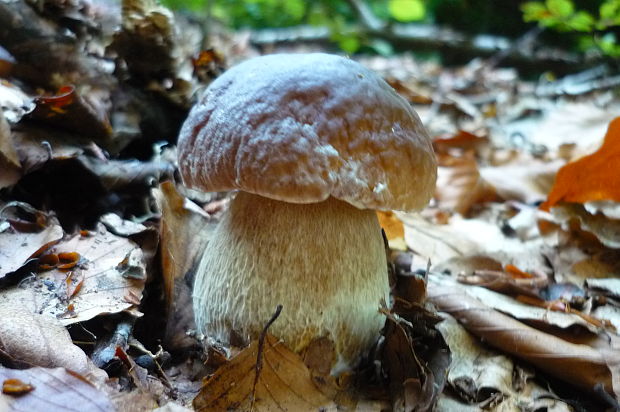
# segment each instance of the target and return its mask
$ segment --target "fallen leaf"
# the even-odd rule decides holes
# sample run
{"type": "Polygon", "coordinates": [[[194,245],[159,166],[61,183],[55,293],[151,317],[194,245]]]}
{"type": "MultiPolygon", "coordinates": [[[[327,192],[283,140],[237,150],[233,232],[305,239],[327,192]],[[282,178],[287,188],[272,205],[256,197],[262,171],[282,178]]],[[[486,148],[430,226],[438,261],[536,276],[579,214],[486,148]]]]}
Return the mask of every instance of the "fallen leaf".
{"type": "Polygon", "coordinates": [[[437,137],[433,139],[433,146],[436,152],[446,154],[453,149],[459,149],[465,151],[477,151],[481,146],[485,146],[489,144],[489,139],[486,137],[482,137],[464,130],[460,130],[456,133],[451,135],[437,137]]]}
{"type": "Polygon", "coordinates": [[[620,202],[620,179],[618,179],[618,170],[620,170],[620,116],[610,123],[602,146],[594,153],[566,165],[559,170],[555,183],[546,201],[541,205],[541,209],[548,210],[560,202],[582,203],[600,200],[612,200],[620,202]]]}
{"type": "Polygon", "coordinates": [[[497,198],[495,189],[486,182],[481,176],[475,159],[472,152],[470,152],[458,157],[446,155],[439,157],[439,162],[437,184],[435,195],[438,203],[438,207],[458,213],[462,215],[466,215],[472,206],[478,203],[495,200],[497,198]]]}
{"type": "Polygon", "coordinates": [[[591,101],[574,103],[570,102],[559,105],[554,105],[552,110],[546,113],[542,121],[534,121],[531,133],[527,133],[532,144],[543,145],[553,151],[559,150],[564,144],[577,144],[577,153],[588,153],[600,146],[601,138],[605,133],[606,125],[615,117],[614,113],[618,113],[618,107],[616,103],[610,107],[601,107],[591,101]]]}
{"type": "Polygon", "coordinates": [[[407,247],[404,241],[404,227],[402,221],[399,220],[393,212],[376,211],[379,223],[385,234],[390,248],[396,250],[400,250],[405,251],[407,247]]]}
{"type": "Polygon", "coordinates": [[[505,200],[515,200],[530,204],[544,200],[551,189],[555,177],[558,170],[563,162],[559,160],[553,161],[544,161],[527,156],[520,156],[505,164],[481,167],[480,172],[482,179],[495,188],[498,195],[505,200]]]}
{"type": "Polygon", "coordinates": [[[62,368],[45,368],[39,367],[23,370],[15,370],[0,367],[0,382],[10,379],[22,381],[33,387],[31,391],[18,397],[0,394],[0,407],[3,400],[8,406],[7,410],[18,411],[80,412],[84,411],[113,412],[115,408],[106,395],[89,383],[87,379],[75,372],[62,368]]]}
{"type": "Polygon", "coordinates": [[[104,142],[109,139],[112,133],[112,128],[102,107],[92,104],[88,99],[84,98],[78,90],[72,85],[66,85],[60,87],[55,95],[49,96],[40,96],[33,99],[36,105],[33,111],[26,115],[26,118],[50,124],[51,125],[81,135],[86,135],[90,140],[94,140],[100,142],[104,142]]]}
{"type": "Polygon", "coordinates": [[[593,234],[604,246],[611,248],[620,249],[620,219],[613,219],[608,217],[601,213],[592,214],[586,209],[584,205],[576,203],[562,203],[555,206],[551,209],[555,222],[560,224],[564,230],[568,230],[573,220],[578,221],[581,229],[593,234]]]}
{"type": "Polygon", "coordinates": [[[168,318],[166,336],[167,345],[177,348],[193,345],[194,341],[189,341],[185,331],[194,327],[193,314],[191,307],[191,291],[185,278],[196,266],[208,241],[209,234],[215,226],[214,220],[197,205],[179,194],[174,184],[168,181],[161,184],[159,188],[152,191],[162,215],[160,226],[161,258],[168,318]]]}
{"type": "Polygon", "coordinates": [[[284,343],[270,335],[266,335],[263,356],[263,366],[257,381],[253,398],[253,390],[258,352],[258,341],[254,341],[227,364],[216,371],[214,375],[205,381],[200,392],[193,402],[194,410],[201,411],[248,410],[253,406],[253,411],[298,411],[335,410],[335,404],[324,396],[313,383],[309,371],[300,357],[287,348],[284,343]]]}
{"type": "Polygon", "coordinates": [[[15,85],[9,82],[4,79],[0,79],[0,109],[8,121],[14,124],[19,122],[22,117],[23,116],[34,108],[33,100],[15,85]]]}
{"type": "Polygon", "coordinates": [[[83,351],[72,343],[71,337],[66,329],[56,318],[46,315],[29,312],[24,308],[15,307],[0,295],[0,319],[4,319],[0,324],[0,358],[4,363],[15,367],[38,366],[51,368],[56,367],[63,367],[89,377],[95,380],[103,381],[107,376],[103,371],[95,367],[83,351]]]}
{"type": "Polygon", "coordinates": [[[18,182],[21,175],[21,166],[18,155],[12,140],[10,127],[2,112],[0,112],[0,169],[2,172],[0,175],[0,189],[11,186],[18,182]]]}
{"type": "Polygon", "coordinates": [[[620,395],[620,355],[616,339],[609,339],[607,347],[594,348],[584,344],[572,343],[560,338],[540,331],[499,312],[487,306],[478,299],[469,296],[460,289],[451,287],[443,280],[447,277],[433,274],[429,278],[428,296],[431,302],[440,310],[451,314],[470,332],[496,348],[526,361],[564,381],[595,394],[597,385],[602,384],[606,392],[616,397],[620,395]]]}
{"type": "MultiPolygon", "coordinates": [[[[40,230],[35,232],[22,232],[12,227],[0,232],[0,278],[19,269],[29,260],[38,256],[50,247],[62,239],[63,235],[63,230],[54,217],[50,216],[44,223],[40,230]]],[[[5,221],[9,216],[9,209],[29,210],[29,214],[33,209],[28,205],[15,202],[0,206],[0,222],[5,221]]]]}
{"type": "Polygon", "coordinates": [[[418,215],[398,213],[399,218],[405,223],[405,240],[410,249],[420,256],[425,267],[429,259],[433,265],[439,265],[453,258],[460,258],[472,256],[482,256],[493,259],[504,264],[514,264],[527,270],[544,267],[546,263],[542,253],[545,249],[544,241],[540,238],[536,238],[526,241],[513,237],[506,236],[498,224],[480,219],[466,219],[458,215],[451,216],[447,224],[443,225],[435,224],[418,215]]]}
{"type": "Polygon", "coordinates": [[[521,378],[520,368],[508,357],[485,345],[468,332],[451,316],[444,313],[444,320],[436,326],[448,343],[452,352],[452,362],[448,375],[448,381],[453,390],[452,394],[444,390],[438,402],[437,410],[448,412],[478,411],[483,410],[506,411],[535,410],[547,407],[549,411],[561,412],[569,412],[573,410],[566,404],[555,399],[553,394],[534,383],[531,375],[521,378]],[[454,399],[457,395],[461,400],[454,399]]]}
{"type": "Polygon", "coordinates": [[[587,287],[591,289],[596,290],[608,296],[620,299],[620,278],[615,277],[613,278],[598,279],[594,278],[590,279],[586,279],[586,283],[587,287]]]}
{"type": "Polygon", "coordinates": [[[466,401],[479,403],[485,401],[496,392],[500,392],[505,396],[509,396],[512,392],[513,363],[511,359],[491,349],[485,348],[475,337],[470,334],[451,316],[445,315],[445,320],[438,324],[437,328],[444,337],[452,353],[453,358],[448,375],[448,382],[466,401]]]}
{"type": "Polygon", "coordinates": [[[107,231],[100,223],[92,237],[83,237],[78,234],[64,240],[48,250],[49,254],[77,253],[81,258],[79,264],[71,269],[72,275],[68,271],[57,268],[40,273],[36,276],[22,281],[21,287],[13,287],[4,291],[2,297],[18,307],[23,307],[33,312],[48,314],[58,318],[63,325],[67,325],[88,320],[100,314],[124,311],[133,311],[137,315],[136,307],[140,300],[146,279],[145,268],[146,263],[141,249],[131,240],[117,236],[107,231]]]}

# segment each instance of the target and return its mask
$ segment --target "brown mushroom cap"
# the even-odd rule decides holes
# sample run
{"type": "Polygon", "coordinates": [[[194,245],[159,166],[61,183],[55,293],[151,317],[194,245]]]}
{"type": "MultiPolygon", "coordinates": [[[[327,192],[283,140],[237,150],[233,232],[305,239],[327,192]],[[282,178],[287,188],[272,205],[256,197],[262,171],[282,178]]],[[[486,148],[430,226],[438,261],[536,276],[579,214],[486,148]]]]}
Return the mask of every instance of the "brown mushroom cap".
{"type": "Polygon", "coordinates": [[[208,191],[222,191],[236,189],[291,203],[309,203],[320,202],[332,196],[360,208],[409,211],[423,208],[432,196],[436,179],[436,161],[428,134],[411,106],[376,74],[352,60],[329,54],[276,54],[251,59],[230,69],[212,83],[192,110],[181,131],[178,145],[180,170],[186,185],[208,191]]]}

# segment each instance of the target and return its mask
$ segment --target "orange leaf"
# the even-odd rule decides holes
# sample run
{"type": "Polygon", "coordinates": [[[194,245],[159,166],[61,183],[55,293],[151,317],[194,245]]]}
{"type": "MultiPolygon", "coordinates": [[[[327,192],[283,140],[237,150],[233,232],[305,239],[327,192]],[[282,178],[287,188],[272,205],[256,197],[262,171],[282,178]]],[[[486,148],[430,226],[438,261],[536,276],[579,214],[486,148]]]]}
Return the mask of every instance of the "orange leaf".
{"type": "Polygon", "coordinates": [[[546,202],[542,204],[540,208],[547,211],[553,206],[560,202],[567,202],[582,203],[599,200],[605,200],[620,201],[620,181],[618,177],[620,169],[620,117],[616,117],[610,124],[602,146],[595,152],[576,161],[567,164],[559,170],[553,187],[546,202]]]}
{"type": "Polygon", "coordinates": [[[380,225],[385,232],[386,236],[388,240],[393,240],[399,238],[404,238],[404,227],[402,222],[391,212],[377,211],[377,215],[380,225]]]}

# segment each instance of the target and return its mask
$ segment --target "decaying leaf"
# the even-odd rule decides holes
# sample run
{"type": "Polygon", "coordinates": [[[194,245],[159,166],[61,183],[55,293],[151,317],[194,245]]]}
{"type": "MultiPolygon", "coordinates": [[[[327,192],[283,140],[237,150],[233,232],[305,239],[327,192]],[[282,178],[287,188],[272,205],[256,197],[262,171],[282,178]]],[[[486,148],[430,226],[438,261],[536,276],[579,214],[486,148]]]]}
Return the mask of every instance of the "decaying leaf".
{"type": "Polygon", "coordinates": [[[429,277],[428,293],[430,301],[441,311],[451,314],[471,333],[504,352],[509,353],[528,362],[560,379],[593,393],[597,393],[597,385],[602,385],[606,392],[617,397],[620,393],[620,351],[617,337],[609,336],[606,344],[599,343],[595,348],[582,343],[574,343],[536,329],[516,320],[489,307],[478,299],[469,296],[461,290],[450,286],[450,282],[446,282],[444,276],[434,274],[429,277]]]}
{"type": "Polygon", "coordinates": [[[437,410],[448,412],[455,412],[487,410],[504,411],[535,410],[546,407],[548,411],[565,412],[571,411],[567,404],[555,399],[552,393],[543,389],[532,381],[532,374],[525,373],[508,357],[496,351],[485,346],[461,326],[453,317],[444,313],[445,318],[437,327],[446,340],[452,352],[452,362],[448,376],[448,381],[455,393],[462,400],[450,399],[451,395],[445,392],[439,400],[437,410]]]}
{"type": "Polygon", "coordinates": [[[482,178],[479,171],[477,163],[472,153],[465,153],[462,157],[457,157],[445,155],[441,157],[439,161],[436,197],[440,208],[449,210],[464,215],[468,212],[473,205],[479,203],[496,199],[496,194],[495,189],[482,178]]]}
{"type": "Polygon", "coordinates": [[[547,194],[552,187],[554,178],[562,162],[558,160],[550,162],[546,162],[538,159],[522,156],[518,156],[517,158],[503,164],[499,165],[488,166],[480,168],[480,176],[487,182],[494,187],[499,197],[505,200],[515,200],[531,204],[545,199],[547,194]]]}
{"type": "Polygon", "coordinates": [[[103,381],[108,376],[94,365],[81,349],[74,345],[66,328],[54,317],[47,315],[29,312],[24,308],[15,307],[0,294],[0,319],[4,319],[0,324],[0,358],[3,364],[18,367],[38,366],[51,368],[58,367],[66,368],[98,381],[103,381]]]}
{"type": "Polygon", "coordinates": [[[63,269],[55,267],[51,270],[44,270],[34,276],[23,281],[20,286],[5,290],[2,295],[4,299],[19,307],[23,307],[30,311],[56,316],[63,325],[67,325],[88,320],[100,314],[134,310],[140,303],[143,289],[146,278],[145,263],[142,250],[131,240],[114,235],[105,229],[100,223],[96,231],[86,236],[75,235],[66,239],[47,250],[46,254],[77,253],[80,257],[79,263],[70,269],[63,269]]]}
{"type": "Polygon", "coordinates": [[[36,211],[28,205],[16,202],[0,206],[0,221],[9,224],[4,230],[0,230],[0,278],[19,269],[30,259],[38,256],[51,246],[61,240],[63,236],[63,230],[54,217],[45,215],[41,212],[36,211]],[[42,218],[33,217],[39,221],[28,227],[28,222],[23,222],[15,215],[10,213],[16,210],[23,210],[31,214],[38,214],[42,218]]]}
{"type": "Polygon", "coordinates": [[[421,257],[424,264],[430,259],[434,265],[439,265],[453,258],[473,256],[482,256],[493,259],[504,264],[513,264],[526,270],[544,267],[545,262],[541,253],[545,248],[543,240],[539,238],[523,241],[514,237],[509,237],[504,234],[501,227],[497,224],[480,219],[465,219],[458,215],[451,216],[446,225],[433,224],[419,215],[397,213],[405,224],[405,240],[408,246],[421,257]]]}
{"type": "Polygon", "coordinates": [[[39,367],[23,370],[8,369],[0,367],[0,383],[9,380],[18,380],[32,386],[32,390],[18,397],[0,393],[0,407],[4,404],[8,408],[2,410],[23,411],[58,411],[77,412],[84,411],[113,412],[115,408],[106,395],[89,383],[87,379],[78,373],[64,368],[47,368],[39,367]]]}
{"type": "Polygon", "coordinates": [[[581,229],[594,234],[599,241],[604,245],[610,248],[620,249],[620,219],[613,219],[608,217],[601,213],[591,213],[586,209],[584,205],[577,203],[562,203],[552,208],[552,213],[554,218],[557,223],[561,224],[564,229],[569,229],[572,221],[578,221],[581,229]]]}
{"type": "Polygon", "coordinates": [[[263,356],[263,365],[254,390],[255,375],[259,343],[255,341],[224,366],[217,370],[215,374],[206,380],[199,394],[194,400],[194,410],[199,411],[221,411],[228,410],[249,411],[253,405],[253,411],[302,411],[335,410],[335,405],[318,390],[311,379],[310,373],[300,357],[288,349],[283,342],[270,335],[266,335],[263,356]]]}
{"type": "Polygon", "coordinates": [[[482,287],[476,286],[468,286],[466,287],[459,285],[450,278],[443,277],[439,278],[434,278],[435,283],[458,290],[469,296],[480,300],[488,307],[510,315],[517,319],[527,322],[538,322],[545,323],[562,328],[568,328],[575,325],[579,325],[586,328],[595,333],[599,331],[599,327],[574,314],[567,312],[560,312],[551,310],[551,304],[549,308],[534,306],[528,303],[524,303],[518,300],[482,287]]]}
{"type": "Polygon", "coordinates": [[[602,146],[594,153],[566,165],[559,170],[554,186],[546,201],[541,206],[543,210],[548,210],[560,202],[582,203],[600,200],[612,200],[620,202],[620,179],[618,179],[618,170],[620,170],[620,118],[616,118],[610,123],[602,146]]]}
{"type": "Polygon", "coordinates": [[[90,139],[100,142],[104,142],[111,137],[112,132],[112,128],[103,109],[97,105],[92,104],[86,99],[81,94],[73,85],[65,85],[60,87],[55,95],[51,96],[40,96],[34,99],[36,105],[35,109],[25,117],[27,118],[46,123],[67,131],[75,132],[77,136],[86,135],[90,139]]]}
{"type": "Polygon", "coordinates": [[[2,172],[0,175],[0,189],[11,186],[17,182],[21,174],[21,166],[18,155],[12,140],[11,135],[10,127],[2,112],[0,110],[0,169],[2,172]]]}
{"type": "Polygon", "coordinates": [[[162,267],[167,305],[167,313],[169,317],[166,338],[169,344],[175,347],[183,346],[189,342],[184,343],[187,339],[185,331],[193,326],[193,313],[190,309],[190,301],[191,291],[185,278],[197,264],[208,240],[209,234],[215,225],[210,216],[194,203],[180,195],[177,191],[174,183],[168,181],[161,184],[159,188],[152,190],[162,214],[160,229],[162,267]]]}

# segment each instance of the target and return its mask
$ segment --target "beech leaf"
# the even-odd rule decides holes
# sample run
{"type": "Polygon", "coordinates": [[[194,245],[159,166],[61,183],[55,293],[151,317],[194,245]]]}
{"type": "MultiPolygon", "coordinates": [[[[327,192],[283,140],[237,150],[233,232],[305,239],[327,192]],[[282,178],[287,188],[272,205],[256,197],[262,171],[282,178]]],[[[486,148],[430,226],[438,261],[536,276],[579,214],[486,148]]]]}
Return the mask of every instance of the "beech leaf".
{"type": "Polygon", "coordinates": [[[612,200],[620,202],[620,180],[617,173],[620,169],[620,116],[610,123],[602,146],[592,154],[567,164],[560,169],[553,187],[547,199],[540,207],[544,210],[548,210],[560,202],[583,203],[600,200],[612,200]]]}
{"type": "Polygon", "coordinates": [[[309,371],[300,357],[287,348],[283,343],[271,335],[266,335],[263,356],[263,365],[256,386],[253,400],[253,392],[259,343],[254,341],[227,364],[222,367],[204,383],[200,392],[193,402],[195,411],[219,411],[232,410],[249,411],[252,404],[254,412],[267,411],[310,411],[335,409],[334,403],[323,395],[314,384],[309,371]]]}

